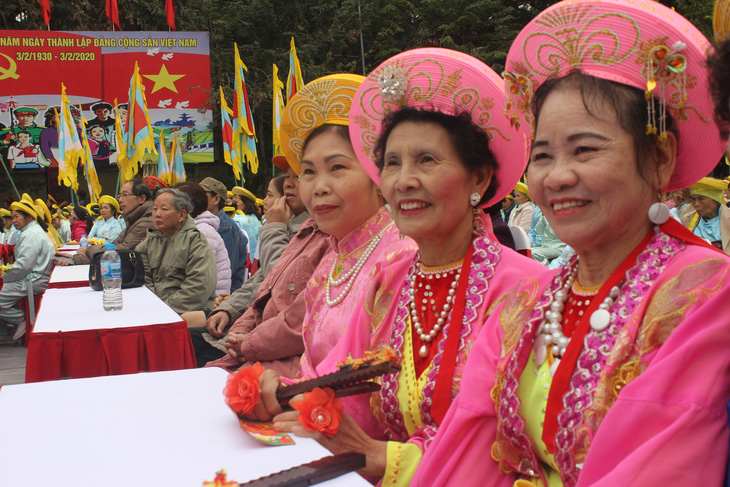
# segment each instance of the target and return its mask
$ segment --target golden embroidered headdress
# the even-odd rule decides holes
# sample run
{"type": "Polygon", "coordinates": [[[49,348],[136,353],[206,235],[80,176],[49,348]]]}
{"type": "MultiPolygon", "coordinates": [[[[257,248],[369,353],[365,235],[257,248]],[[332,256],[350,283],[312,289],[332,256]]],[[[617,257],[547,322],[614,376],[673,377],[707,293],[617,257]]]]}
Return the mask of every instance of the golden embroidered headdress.
{"type": "Polygon", "coordinates": [[[301,158],[303,145],[310,133],[321,125],[330,124],[347,126],[349,113],[353,98],[364,77],[351,74],[336,74],[319,78],[309,83],[292,98],[287,105],[282,117],[280,128],[281,142],[281,148],[288,164],[298,175],[301,171],[299,163],[301,158]]]}
{"type": "Polygon", "coordinates": [[[713,19],[713,24],[715,39],[718,42],[722,42],[730,39],[730,0],[716,0],[714,8],[713,19]]]}

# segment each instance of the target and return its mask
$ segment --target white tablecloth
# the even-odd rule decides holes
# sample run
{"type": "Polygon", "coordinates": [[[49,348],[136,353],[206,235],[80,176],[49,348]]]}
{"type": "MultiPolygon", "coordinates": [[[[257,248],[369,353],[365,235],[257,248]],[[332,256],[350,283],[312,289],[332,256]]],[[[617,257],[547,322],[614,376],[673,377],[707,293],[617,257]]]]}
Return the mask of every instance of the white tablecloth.
{"type": "MultiPolygon", "coordinates": [[[[0,390],[0,409],[5,416],[0,435],[0,486],[107,487],[201,487],[204,480],[213,480],[216,471],[225,467],[229,479],[244,482],[329,455],[325,449],[311,439],[295,438],[296,445],[273,447],[261,444],[242,431],[235,416],[224,403],[222,392],[227,373],[219,367],[6,386],[0,390]]],[[[371,485],[356,474],[352,473],[322,484],[327,487],[371,485]]]]}
{"type": "Polygon", "coordinates": [[[56,284],[81,281],[87,281],[88,283],[90,265],[83,265],[61,266],[56,265],[53,270],[48,284],[56,284]]]}
{"type": "Polygon", "coordinates": [[[103,309],[103,292],[95,291],[88,287],[64,289],[48,289],[43,296],[43,301],[35,323],[34,333],[53,332],[65,332],[87,330],[120,328],[158,324],[176,323],[181,321],[181,317],[145,286],[137,288],[123,289],[123,307],[121,311],[108,312],[103,309]]]}
{"type": "Polygon", "coordinates": [[[58,252],[62,252],[75,253],[80,248],[80,244],[67,244],[62,246],[62,247],[58,249],[58,252]]]}

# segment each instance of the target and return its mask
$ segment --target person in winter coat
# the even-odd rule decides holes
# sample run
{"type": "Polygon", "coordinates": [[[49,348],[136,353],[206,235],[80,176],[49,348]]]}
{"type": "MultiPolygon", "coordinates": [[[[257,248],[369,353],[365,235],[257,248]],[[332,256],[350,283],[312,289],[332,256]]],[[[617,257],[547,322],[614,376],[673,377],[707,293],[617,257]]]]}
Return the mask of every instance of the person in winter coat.
{"type": "Polygon", "coordinates": [[[521,182],[518,182],[515,188],[514,195],[515,206],[512,210],[508,224],[511,226],[518,226],[528,234],[532,223],[534,206],[531,199],[527,185],[521,182]]]}
{"type": "Polygon", "coordinates": [[[148,230],[146,239],[137,246],[137,250],[142,254],[145,270],[145,284],[151,290],[175,311],[180,314],[192,311],[201,310],[207,314],[213,309],[215,296],[216,278],[215,256],[203,234],[198,230],[190,214],[193,207],[187,194],[173,188],[165,188],[158,191],[154,200],[152,216],[155,228],[148,230]]]}
{"type": "Polygon", "coordinates": [[[175,188],[185,193],[190,197],[193,207],[191,214],[197,227],[206,238],[216,257],[216,267],[217,275],[216,294],[226,293],[230,293],[231,287],[231,264],[228,253],[223,240],[218,231],[220,220],[216,215],[207,210],[208,201],[205,191],[198,183],[190,182],[183,182],[175,185],[175,188]]]}
{"type": "MultiPolygon", "coordinates": [[[[153,227],[152,214],[152,195],[150,189],[140,181],[130,181],[121,186],[118,198],[121,211],[126,224],[125,230],[112,242],[117,250],[134,250],[147,235],[147,230],[153,227]]],[[[79,248],[76,254],[72,255],[74,264],[78,265],[89,264],[94,254],[105,251],[103,245],[91,245],[86,248],[79,248]]]]}
{"type": "Polygon", "coordinates": [[[87,210],[82,206],[76,206],[71,212],[69,220],[71,221],[72,239],[79,242],[83,236],[89,234],[93,225],[93,221],[87,210]]]}

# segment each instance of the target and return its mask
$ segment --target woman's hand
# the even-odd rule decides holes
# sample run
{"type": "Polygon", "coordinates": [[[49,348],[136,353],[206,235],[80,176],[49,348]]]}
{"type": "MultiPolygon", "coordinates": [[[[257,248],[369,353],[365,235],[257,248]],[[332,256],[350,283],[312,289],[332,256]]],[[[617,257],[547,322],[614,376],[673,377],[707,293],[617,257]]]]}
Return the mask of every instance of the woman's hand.
{"type": "Polygon", "coordinates": [[[276,392],[281,384],[280,376],[272,369],[266,369],[259,377],[259,383],[260,399],[254,408],[253,412],[245,416],[248,420],[257,421],[268,421],[278,414],[282,413],[282,410],[278,403],[276,396],[276,392]]]}
{"type": "Polygon", "coordinates": [[[274,200],[270,207],[265,209],[265,214],[268,222],[288,223],[294,214],[286,203],[286,197],[283,196],[274,200]]]}
{"type": "MultiPolygon", "coordinates": [[[[375,440],[369,437],[349,415],[344,414],[339,426],[338,432],[331,438],[327,438],[323,433],[308,430],[296,420],[300,411],[291,411],[277,415],[274,419],[274,428],[281,431],[290,432],[298,436],[313,438],[332,453],[337,454],[347,452],[365,453],[367,460],[366,468],[358,471],[361,475],[369,475],[381,477],[384,475],[387,462],[387,442],[375,440]]],[[[291,402],[302,400],[302,395],[297,395],[291,402]]]]}
{"type": "Polygon", "coordinates": [[[240,345],[242,342],[245,334],[235,333],[229,333],[226,340],[225,346],[228,352],[229,356],[240,361],[244,361],[242,355],[240,351],[240,345]]]}

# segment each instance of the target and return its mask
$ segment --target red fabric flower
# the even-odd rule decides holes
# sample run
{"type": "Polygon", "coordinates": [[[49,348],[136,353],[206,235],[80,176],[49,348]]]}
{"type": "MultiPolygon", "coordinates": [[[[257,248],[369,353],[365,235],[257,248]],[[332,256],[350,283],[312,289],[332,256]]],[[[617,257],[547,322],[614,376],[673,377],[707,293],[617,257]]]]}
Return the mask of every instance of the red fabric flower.
{"type": "Polygon", "coordinates": [[[253,411],[254,406],[258,403],[260,395],[259,386],[259,376],[263,373],[265,369],[259,362],[242,368],[237,371],[229,375],[223,392],[226,397],[225,402],[233,411],[240,415],[246,415],[253,411]]]}
{"type": "Polygon", "coordinates": [[[343,415],[343,405],[341,399],[335,397],[334,391],[330,388],[315,388],[310,392],[303,394],[303,400],[292,402],[292,407],[300,412],[297,420],[308,430],[321,432],[331,439],[337,432],[343,415]]]}
{"type": "Polygon", "coordinates": [[[225,470],[217,471],[216,475],[213,481],[203,481],[203,487],[236,487],[239,485],[237,482],[228,480],[227,478],[227,474],[225,470]]]}

